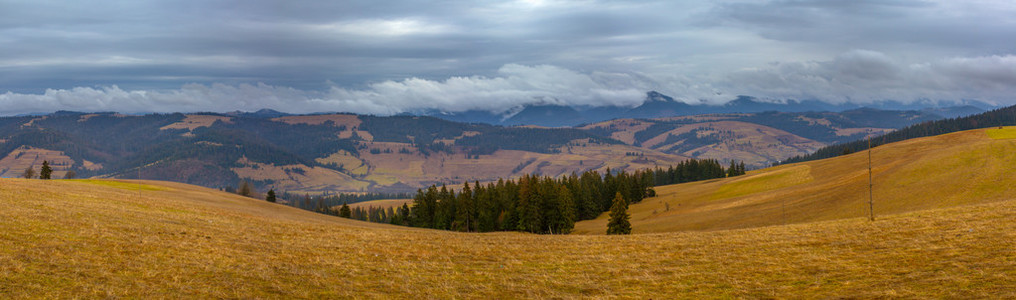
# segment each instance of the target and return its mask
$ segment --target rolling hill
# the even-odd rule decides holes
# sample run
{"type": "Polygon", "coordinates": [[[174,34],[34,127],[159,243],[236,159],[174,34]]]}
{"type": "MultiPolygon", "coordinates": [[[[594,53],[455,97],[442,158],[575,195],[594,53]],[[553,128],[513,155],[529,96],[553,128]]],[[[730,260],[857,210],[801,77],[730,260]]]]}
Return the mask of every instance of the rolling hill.
{"type": "Polygon", "coordinates": [[[875,223],[859,218],[801,224],[703,232],[685,232],[623,236],[539,235],[512,233],[471,234],[397,227],[341,219],[184,184],[148,181],[0,179],[0,274],[0,297],[7,298],[387,298],[613,298],[723,297],[760,298],[894,297],[917,298],[1014,297],[1016,233],[1010,229],[1016,214],[1016,201],[1006,200],[991,203],[880,216],[875,223]]]}
{"type": "Polygon", "coordinates": [[[131,116],[112,113],[93,114],[61,112],[47,116],[0,117],[0,177],[19,177],[29,165],[37,169],[43,160],[53,161],[58,179],[70,169],[82,177],[158,179],[197,184],[209,187],[235,186],[241,179],[253,181],[262,190],[272,187],[289,192],[306,193],[376,191],[404,192],[432,184],[490,180],[532,173],[555,176],[588,170],[621,169],[641,169],[678,163],[689,157],[642,149],[577,129],[560,128],[505,127],[480,124],[455,123],[434,118],[405,116],[382,117],[341,114],[315,115],[285,115],[268,113],[236,114],[180,114],[131,116]],[[646,154],[639,157],[623,155],[635,152],[646,154]]]}
{"type": "Polygon", "coordinates": [[[871,134],[885,134],[903,126],[940,119],[941,117],[916,111],[886,111],[870,109],[857,109],[837,113],[827,112],[769,112],[734,114],[718,114],[650,119],[619,119],[585,125],[578,128],[632,145],[672,154],[681,155],[702,159],[709,159],[742,161],[754,168],[765,167],[790,157],[810,154],[827,145],[857,140],[871,134]]]}
{"type": "MultiPolygon", "coordinates": [[[[750,172],[745,176],[659,187],[655,188],[659,196],[631,206],[632,222],[635,233],[744,228],[860,217],[868,216],[868,152],[858,152],[846,156],[786,165],[750,172]]],[[[898,142],[873,148],[871,152],[873,183],[874,212],[877,219],[885,215],[964,205],[1001,201],[1016,198],[1016,170],[1010,167],[1016,164],[1016,127],[971,130],[898,142]]],[[[606,215],[597,219],[575,223],[574,233],[602,233],[606,223],[606,215]]]]}
{"type": "Polygon", "coordinates": [[[786,113],[772,112],[645,119],[619,119],[572,128],[512,127],[453,122],[431,117],[399,116],[382,117],[345,114],[290,115],[277,112],[126,115],[111,113],[58,112],[44,116],[0,117],[0,177],[19,177],[27,167],[38,168],[42,161],[51,161],[58,179],[71,170],[80,177],[166,180],[219,188],[237,185],[242,180],[252,181],[263,192],[269,188],[296,193],[363,192],[409,192],[433,184],[459,184],[464,181],[486,181],[532,174],[555,176],[590,170],[631,170],[671,166],[689,158],[745,161],[751,167],[761,167],[791,156],[806,154],[831,143],[857,138],[869,132],[884,132],[913,123],[941,117],[914,111],[859,110],[836,113],[786,113]]]}

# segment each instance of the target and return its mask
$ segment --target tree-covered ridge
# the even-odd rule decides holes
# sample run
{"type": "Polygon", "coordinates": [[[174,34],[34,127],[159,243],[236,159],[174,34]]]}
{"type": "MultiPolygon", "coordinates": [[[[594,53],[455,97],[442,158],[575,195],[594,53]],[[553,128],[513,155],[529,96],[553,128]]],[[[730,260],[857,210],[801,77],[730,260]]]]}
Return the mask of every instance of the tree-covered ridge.
{"type": "MultiPolygon", "coordinates": [[[[913,125],[879,136],[871,138],[871,148],[890,143],[916,138],[987,127],[1016,125],[1016,106],[1009,106],[970,116],[925,122],[913,125]]],[[[850,142],[833,145],[822,148],[809,155],[793,157],[782,162],[784,164],[808,161],[829,158],[860,151],[868,148],[868,142],[862,135],[861,139],[850,142]]]]}
{"type": "Polygon", "coordinates": [[[422,148],[432,148],[436,140],[454,140],[454,145],[463,147],[466,152],[473,155],[490,154],[498,150],[516,150],[543,153],[551,153],[570,142],[579,139],[587,139],[595,143],[620,144],[621,142],[581,130],[569,128],[537,128],[493,126],[495,125],[458,123],[431,117],[407,116],[378,117],[374,116],[361,116],[362,123],[359,129],[369,132],[373,135],[374,141],[410,143],[422,148]],[[475,134],[465,136],[465,132],[474,132],[475,134]]]}
{"type": "Polygon", "coordinates": [[[490,154],[497,150],[517,150],[541,153],[557,153],[561,147],[572,141],[582,139],[587,140],[591,143],[610,144],[624,144],[619,141],[608,138],[595,136],[581,130],[568,128],[540,128],[508,127],[502,129],[459,139],[455,144],[469,149],[471,154],[490,154]]]}
{"type": "Polygon", "coordinates": [[[360,116],[361,123],[359,130],[370,132],[373,136],[375,141],[409,143],[419,145],[430,145],[434,140],[443,139],[453,139],[468,131],[486,132],[500,128],[492,125],[459,123],[431,117],[407,116],[393,116],[389,117],[369,116],[360,116]]]}
{"type": "MultiPolygon", "coordinates": [[[[322,115],[289,116],[296,119],[307,118],[308,122],[289,122],[248,114],[220,114],[216,113],[127,115],[108,113],[59,112],[42,116],[0,117],[0,156],[25,146],[61,152],[75,162],[66,168],[85,178],[95,176],[168,180],[221,188],[235,184],[242,179],[235,169],[261,164],[276,166],[301,165],[311,168],[329,169],[363,180],[367,175],[344,169],[334,160],[322,159],[338,153],[358,158],[363,154],[385,154],[398,153],[404,159],[425,159],[436,153],[461,154],[474,158],[501,150],[517,150],[541,153],[557,153],[562,146],[576,140],[605,144],[616,144],[620,142],[575,129],[508,127],[480,124],[457,123],[429,117],[393,116],[349,116],[356,121],[348,124],[336,124],[330,119],[323,122],[313,122],[322,115]],[[375,147],[373,142],[394,142],[407,144],[383,149],[375,147]]],[[[262,189],[273,185],[272,179],[255,180],[262,189]]],[[[391,189],[409,190],[418,186],[395,186],[391,189]]]]}
{"type": "MultiPolygon", "coordinates": [[[[934,114],[917,111],[892,111],[864,108],[839,112],[783,112],[771,111],[747,114],[736,114],[708,115],[705,119],[693,117],[662,119],[639,119],[635,122],[647,122],[651,124],[644,129],[634,133],[635,144],[640,144],[660,135],[685,125],[718,121],[737,121],[762,125],[778,129],[809,139],[826,143],[834,143],[854,140],[864,133],[844,136],[837,133],[837,129],[850,128],[899,128],[923,122],[941,119],[942,117],[934,114]]],[[[588,132],[601,136],[609,136],[613,133],[624,129],[611,126],[587,128],[588,132]]]]}

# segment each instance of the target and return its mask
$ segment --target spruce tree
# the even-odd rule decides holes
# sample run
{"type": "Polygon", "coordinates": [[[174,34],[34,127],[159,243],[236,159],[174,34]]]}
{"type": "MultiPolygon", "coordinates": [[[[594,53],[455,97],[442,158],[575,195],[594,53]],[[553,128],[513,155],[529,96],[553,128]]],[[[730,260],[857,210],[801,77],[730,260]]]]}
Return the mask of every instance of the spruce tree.
{"type": "Polygon", "coordinates": [[[42,164],[42,165],[39,176],[40,179],[51,179],[52,174],[52,170],[47,161],[44,160],[42,164]]]}
{"type": "Polygon", "coordinates": [[[350,208],[347,203],[344,202],[342,207],[340,208],[339,212],[339,216],[345,218],[351,218],[352,216],[352,212],[350,208]]]}
{"type": "Polygon", "coordinates": [[[453,223],[456,225],[452,229],[454,230],[470,232],[475,227],[474,212],[475,205],[472,191],[468,182],[465,182],[461,191],[456,200],[457,202],[455,206],[456,210],[455,220],[453,223]]]}
{"type": "Polygon", "coordinates": [[[558,189],[557,198],[558,196],[557,208],[560,218],[556,223],[555,233],[568,234],[574,227],[576,212],[572,193],[565,185],[561,185],[558,189]]]}
{"type": "Polygon", "coordinates": [[[267,192],[266,197],[266,201],[274,203],[277,202],[276,193],[275,195],[274,189],[271,189],[267,192]]]}
{"type": "Polygon", "coordinates": [[[627,211],[627,203],[619,192],[615,196],[612,205],[610,209],[607,233],[608,235],[623,234],[631,234],[631,225],[629,221],[630,217],[627,211]]]}

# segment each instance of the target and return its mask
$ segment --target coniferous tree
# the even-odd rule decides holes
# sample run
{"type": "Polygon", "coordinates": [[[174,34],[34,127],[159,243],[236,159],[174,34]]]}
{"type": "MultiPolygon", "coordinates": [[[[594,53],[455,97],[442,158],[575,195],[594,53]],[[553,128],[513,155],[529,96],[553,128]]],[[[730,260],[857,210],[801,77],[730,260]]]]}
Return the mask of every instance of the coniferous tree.
{"type": "Polygon", "coordinates": [[[39,175],[40,179],[51,179],[52,174],[52,170],[48,163],[48,161],[44,160],[41,167],[39,175]]]}
{"type": "Polygon", "coordinates": [[[569,233],[574,227],[576,213],[572,193],[565,185],[561,185],[558,189],[557,196],[557,208],[559,218],[554,225],[554,232],[564,234],[569,233]]]}
{"type": "Polygon", "coordinates": [[[401,224],[396,224],[399,225],[405,225],[407,226],[411,224],[411,216],[410,214],[411,210],[408,205],[409,204],[403,204],[403,205],[398,211],[398,217],[401,222],[401,224]]]}
{"type": "Polygon", "coordinates": [[[412,214],[412,221],[411,225],[416,227],[433,228],[435,214],[437,203],[437,187],[433,185],[427,188],[426,192],[420,190],[414,199],[411,212],[412,214]]]}
{"type": "Polygon", "coordinates": [[[520,178],[519,189],[519,198],[517,207],[518,219],[518,223],[517,230],[522,231],[531,232],[535,233],[540,231],[542,227],[541,204],[543,202],[538,192],[538,179],[534,176],[524,176],[520,178]]]}
{"type": "Polygon", "coordinates": [[[352,218],[352,212],[350,208],[347,203],[344,203],[340,209],[339,212],[339,217],[348,218],[352,218]]]}
{"type": "Polygon", "coordinates": [[[608,224],[607,235],[631,234],[630,216],[627,211],[627,207],[628,205],[620,193],[617,193],[615,197],[609,214],[610,218],[608,224]]]}
{"type": "Polygon", "coordinates": [[[274,189],[271,189],[267,192],[266,201],[274,203],[277,202],[276,193],[275,195],[274,189]]]}
{"type": "Polygon", "coordinates": [[[239,188],[237,192],[238,194],[243,196],[250,197],[252,194],[252,190],[251,183],[245,180],[243,181],[242,181],[239,188]]]}
{"type": "Polygon", "coordinates": [[[35,171],[31,167],[26,168],[22,175],[23,178],[30,179],[34,177],[35,175],[35,171]]]}
{"type": "Polygon", "coordinates": [[[474,212],[474,202],[473,194],[468,182],[466,182],[456,200],[457,202],[455,206],[456,208],[455,223],[454,230],[463,231],[473,231],[472,228],[475,227],[474,212]]]}

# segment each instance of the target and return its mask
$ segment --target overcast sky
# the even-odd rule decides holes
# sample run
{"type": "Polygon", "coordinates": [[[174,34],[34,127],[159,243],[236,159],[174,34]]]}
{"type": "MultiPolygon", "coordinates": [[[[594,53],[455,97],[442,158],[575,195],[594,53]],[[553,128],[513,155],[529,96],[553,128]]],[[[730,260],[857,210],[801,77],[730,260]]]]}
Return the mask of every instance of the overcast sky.
{"type": "Polygon", "coordinates": [[[979,100],[997,104],[1016,104],[1016,1],[910,1],[906,0],[808,1],[440,1],[197,0],[193,1],[0,1],[0,115],[59,110],[141,112],[258,110],[262,107],[297,113],[333,111],[386,114],[432,109],[455,111],[474,109],[502,111],[527,103],[544,103],[635,106],[651,89],[690,103],[723,103],[741,94],[771,99],[817,99],[832,102],[979,100]]]}

